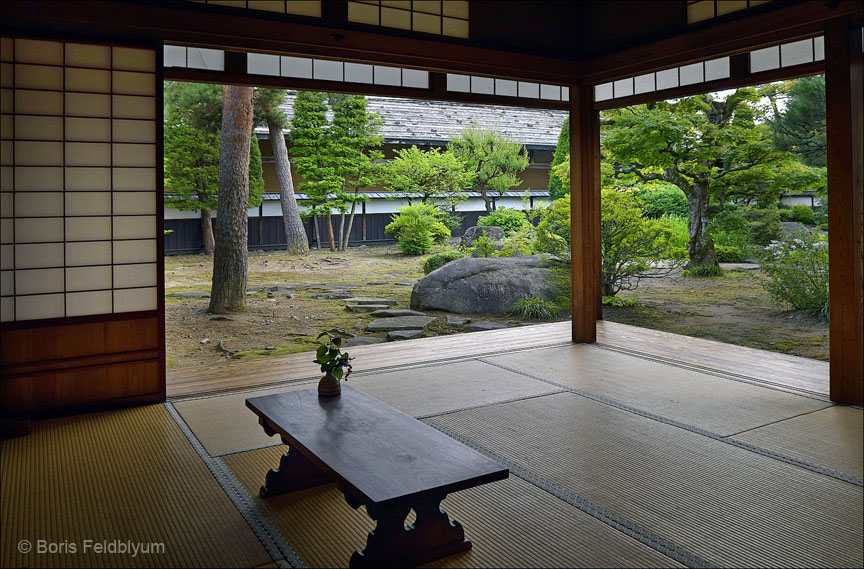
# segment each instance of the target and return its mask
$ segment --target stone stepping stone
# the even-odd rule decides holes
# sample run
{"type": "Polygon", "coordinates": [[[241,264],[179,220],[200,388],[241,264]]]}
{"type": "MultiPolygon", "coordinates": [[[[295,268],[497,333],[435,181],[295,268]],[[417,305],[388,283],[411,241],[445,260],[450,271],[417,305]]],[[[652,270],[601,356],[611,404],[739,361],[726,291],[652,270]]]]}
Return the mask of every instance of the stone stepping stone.
{"type": "Polygon", "coordinates": [[[370,315],[382,318],[387,317],[418,316],[425,316],[427,315],[423,312],[405,309],[379,309],[381,310],[376,310],[370,315]]]}
{"type": "Polygon", "coordinates": [[[423,316],[402,316],[398,317],[383,318],[372,321],[367,326],[367,330],[374,332],[385,332],[403,330],[413,330],[425,328],[424,327],[438,318],[423,316]]]}
{"type": "Polygon", "coordinates": [[[392,331],[388,332],[388,339],[395,341],[402,340],[406,340],[417,336],[423,333],[423,329],[412,329],[410,330],[404,330],[392,331]]]}
{"type": "Polygon", "coordinates": [[[371,281],[366,283],[368,285],[384,285],[389,284],[389,281],[371,281]]]}
{"type": "Polygon", "coordinates": [[[351,298],[345,299],[346,303],[361,304],[374,304],[388,306],[394,306],[397,304],[397,300],[379,298],[371,297],[353,297],[351,298]]]}
{"type": "Polygon", "coordinates": [[[446,315],[446,324],[452,326],[462,326],[466,324],[472,320],[471,318],[455,316],[453,315],[446,315]]]}
{"type": "Polygon", "coordinates": [[[350,298],[354,295],[350,292],[345,290],[332,290],[330,291],[325,291],[324,293],[318,294],[313,297],[315,299],[324,300],[328,300],[345,299],[350,298]]]}
{"type": "Polygon", "coordinates": [[[506,324],[500,322],[484,321],[480,321],[469,324],[465,326],[465,330],[470,331],[482,331],[500,329],[509,328],[506,324]]]}
{"type": "Polygon", "coordinates": [[[384,342],[384,339],[376,337],[366,336],[359,336],[346,340],[343,344],[344,347],[350,347],[368,345],[382,343],[384,342]]]}
{"type": "Polygon", "coordinates": [[[206,292],[198,291],[185,291],[181,292],[176,292],[170,293],[166,295],[167,297],[178,298],[210,298],[210,294],[206,292]]]}
{"type": "Polygon", "coordinates": [[[373,312],[388,308],[388,305],[374,304],[356,304],[354,305],[346,305],[346,310],[357,313],[366,313],[373,312]]]}
{"type": "Polygon", "coordinates": [[[403,286],[412,286],[416,284],[418,280],[408,280],[404,281],[400,281],[393,284],[403,286]]]}

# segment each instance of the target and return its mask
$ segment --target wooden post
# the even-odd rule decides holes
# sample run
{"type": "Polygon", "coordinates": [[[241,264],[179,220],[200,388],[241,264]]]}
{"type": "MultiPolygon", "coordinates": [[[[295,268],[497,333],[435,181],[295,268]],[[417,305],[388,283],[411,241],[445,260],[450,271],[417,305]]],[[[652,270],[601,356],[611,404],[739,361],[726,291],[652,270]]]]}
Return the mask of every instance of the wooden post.
{"type": "Polygon", "coordinates": [[[853,26],[848,18],[828,21],[825,28],[826,107],[830,265],[830,398],[837,402],[861,405],[864,401],[864,243],[864,165],[864,144],[862,130],[864,115],[864,69],[862,63],[862,36],[860,26],[853,26]]]}
{"type": "Polygon", "coordinates": [[[573,84],[570,88],[570,141],[571,175],[570,182],[571,222],[572,334],[573,342],[596,342],[596,323],[600,315],[600,191],[599,168],[599,114],[593,108],[593,87],[573,84]]]}

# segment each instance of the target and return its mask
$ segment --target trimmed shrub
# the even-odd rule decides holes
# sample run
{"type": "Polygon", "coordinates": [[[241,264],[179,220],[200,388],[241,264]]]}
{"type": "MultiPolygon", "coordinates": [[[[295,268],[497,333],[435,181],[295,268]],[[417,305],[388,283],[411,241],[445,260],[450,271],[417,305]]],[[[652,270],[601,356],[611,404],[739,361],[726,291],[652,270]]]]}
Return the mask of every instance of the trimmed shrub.
{"type": "Polygon", "coordinates": [[[761,259],[762,270],[771,278],[764,285],[776,302],[805,312],[815,317],[825,320],[829,319],[829,254],[828,239],[820,234],[807,231],[799,231],[792,238],[773,242],[766,247],[761,259]]]}
{"type": "Polygon", "coordinates": [[[428,228],[417,225],[413,225],[402,230],[397,238],[398,244],[402,252],[407,255],[421,255],[427,253],[432,249],[434,242],[432,237],[428,228]]]}
{"type": "Polygon", "coordinates": [[[793,205],[790,211],[790,221],[795,221],[804,224],[811,225],[815,224],[815,215],[813,209],[805,205],[793,205]]]}
{"type": "Polygon", "coordinates": [[[502,208],[493,211],[487,215],[479,217],[477,224],[479,226],[496,226],[500,227],[504,230],[505,236],[530,228],[531,225],[523,211],[505,208],[502,208]]]}
{"type": "Polygon", "coordinates": [[[402,252],[408,255],[419,255],[427,253],[432,249],[434,243],[443,241],[450,237],[450,230],[440,221],[441,211],[433,205],[421,203],[401,207],[393,218],[392,222],[385,227],[385,232],[391,234],[395,237],[402,252]]]}
{"type": "Polygon", "coordinates": [[[744,253],[740,248],[733,246],[715,245],[715,251],[718,261],[724,263],[740,263],[746,258],[744,253]]]}
{"type": "Polygon", "coordinates": [[[643,201],[647,216],[651,218],[660,218],[666,216],[675,216],[687,219],[689,212],[689,206],[685,195],[683,191],[676,187],[664,187],[639,191],[636,195],[643,201]]]}
{"type": "Polygon", "coordinates": [[[424,274],[428,274],[437,269],[454,260],[461,258],[465,256],[461,251],[454,249],[448,249],[432,255],[423,262],[423,268],[424,274]]]}

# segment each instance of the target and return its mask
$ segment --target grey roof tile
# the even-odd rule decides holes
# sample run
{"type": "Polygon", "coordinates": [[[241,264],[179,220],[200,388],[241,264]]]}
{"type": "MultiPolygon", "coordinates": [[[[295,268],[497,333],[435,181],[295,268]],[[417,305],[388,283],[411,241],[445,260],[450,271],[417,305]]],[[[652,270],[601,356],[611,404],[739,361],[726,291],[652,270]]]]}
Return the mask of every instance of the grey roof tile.
{"type": "MultiPolygon", "coordinates": [[[[566,111],[522,108],[502,106],[371,96],[366,96],[369,110],[377,113],[384,121],[381,131],[386,143],[421,144],[446,144],[451,137],[460,134],[465,126],[473,122],[484,128],[500,131],[515,141],[532,148],[554,148],[564,121],[568,114],[566,111]]],[[[296,92],[289,91],[285,102],[281,107],[289,118],[293,117],[293,102],[296,92]]],[[[266,139],[267,127],[258,127],[255,132],[266,139]]]]}

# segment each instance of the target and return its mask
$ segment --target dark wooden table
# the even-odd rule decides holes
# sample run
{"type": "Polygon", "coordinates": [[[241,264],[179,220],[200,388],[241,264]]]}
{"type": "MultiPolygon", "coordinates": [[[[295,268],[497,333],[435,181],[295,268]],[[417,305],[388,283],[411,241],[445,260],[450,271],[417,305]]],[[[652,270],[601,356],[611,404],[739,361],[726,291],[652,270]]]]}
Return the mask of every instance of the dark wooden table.
{"type": "Polygon", "coordinates": [[[415,566],[471,548],[458,521],[451,521],[440,505],[446,494],[509,477],[507,469],[429,426],[359,391],[343,386],[342,395],[334,397],[319,397],[315,388],[246,399],[246,405],[259,416],[259,422],[269,435],[279,434],[289,450],[282,458],[278,469],[269,471],[259,493],[264,498],[335,481],[351,507],[365,506],[370,517],[377,522],[375,529],[369,533],[365,550],[352,554],[350,567],[415,566]],[[412,508],[416,514],[415,524],[406,527],[405,520],[412,508]]]}

